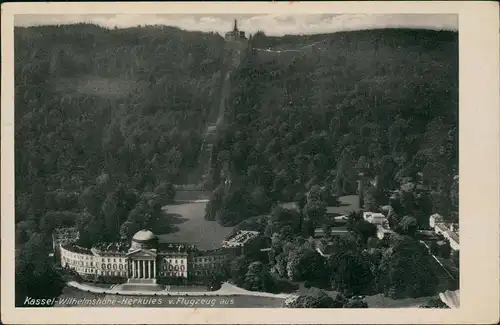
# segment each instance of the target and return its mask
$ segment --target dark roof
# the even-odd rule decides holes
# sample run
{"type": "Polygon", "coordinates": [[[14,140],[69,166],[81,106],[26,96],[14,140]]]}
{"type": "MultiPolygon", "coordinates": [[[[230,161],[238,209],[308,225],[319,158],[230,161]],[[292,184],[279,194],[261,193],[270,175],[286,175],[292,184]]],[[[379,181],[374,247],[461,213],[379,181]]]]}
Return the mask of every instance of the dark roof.
{"type": "Polygon", "coordinates": [[[122,251],[100,251],[98,252],[99,256],[106,257],[124,257],[126,256],[126,252],[122,251]]]}
{"type": "Polygon", "coordinates": [[[193,245],[188,244],[184,243],[175,243],[159,242],[157,247],[160,254],[163,252],[184,253],[195,249],[197,248],[193,245]]]}
{"type": "Polygon", "coordinates": [[[197,250],[193,252],[194,256],[211,256],[220,255],[224,255],[228,253],[228,249],[224,248],[219,248],[210,250],[203,251],[197,250]]]}
{"type": "Polygon", "coordinates": [[[116,242],[108,243],[104,242],[98,243],[92,248],[95,248],[98,252],[99,250],[99,255],[104,255],[108,256],[121,255],[123,255],[119,253],[123,253],[127,252],[130,247],[130,243],[127,241],[119,241],[121,242],[116,242]]]}
{"type": "Polygon", "coordinates": [[[53,239],[68,238],[70,239],[73,238],[75,239],[79,237],[79,233],[77,229],[75,227],[71,227],[67,228],[55,228],[52,234],[53,239]]]}
{"type": "Polygon", "coordinates": [[[245,243],[250,240],[254,238],[259,236],[261,234],[257,231],[243,230],[239,230],[231,233],[225,237],[225,241],[230,242],[245,243]]]}
{"type": "Polygon", "coordinates": [[[133,236],[132,241],[134,241],[140,243],[148,242],[153,241],[157,241],[158,239],[158,237],[152,232],[148,230],[140,230],[133,236]]]}

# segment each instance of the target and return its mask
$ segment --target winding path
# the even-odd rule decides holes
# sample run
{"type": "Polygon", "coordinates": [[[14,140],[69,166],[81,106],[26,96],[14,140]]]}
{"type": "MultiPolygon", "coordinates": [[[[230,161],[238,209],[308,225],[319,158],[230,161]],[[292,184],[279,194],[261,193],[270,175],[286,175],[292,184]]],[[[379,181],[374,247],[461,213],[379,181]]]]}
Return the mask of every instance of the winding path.
{"type": "Polygon", "coordinates": [[[125,290],[120,290],[118,286],[114,286],[108,289],[80,283],[75,281],[70,281],[66,285],[84,291],[95,293],[118,295],[147,296],[202,296],[251,296],[275,298],[286,299],[295,296],[294,294],[277,294],[262,292],[249,291],[233,285],[227,282],[223,283],[220,289],[216,291],[196,292],[185,292],[162,290],[158,291],[146,290],[139,290],[135,291],[125,290]]]}
{"type": "Polygon", "coordinates": [[[263,52],[280,53],[296,52],[300,52],[312,47],[318,44],[325,42],[328,39],[323,39],[325,40],[318,41],[308,45],[303,46],[297,49],[280,50],[264,49],[259,48],[255,48],[255,50],[263,52]]]}

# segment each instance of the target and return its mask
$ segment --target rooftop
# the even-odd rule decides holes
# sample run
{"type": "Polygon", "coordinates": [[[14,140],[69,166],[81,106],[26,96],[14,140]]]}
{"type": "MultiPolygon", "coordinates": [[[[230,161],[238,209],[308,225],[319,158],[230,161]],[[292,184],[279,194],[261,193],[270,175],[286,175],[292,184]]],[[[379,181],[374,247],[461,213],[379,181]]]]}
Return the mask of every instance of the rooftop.
{"type": "Polygon", "coordinates": [[[93,246],[93,248],[96,252],[99,256],[100,255],[106,256],[115,254],[114,255],[127,252],[130,247],[130,243],[127,241],[119,241],[121,242],[116,242],[108,243],[104,242],[98,243],[97,244],[93,246]]]}
{"type": "Polygon", "coordinates": [[[385,218],[385,215],[381,213],[375,212],[363,212],[363,216],[365,219],[370,217],[373,218],[385,218]]]}
{"type": "Polygon", "coordinates": [[[67,227],[65,228],[58,228],[54,229],[53,233],[58,234],[71,233],[78,232],[77,228],[75,227],[67,227]]]}
{"type": "Polygon", "coordinates": [[[74,243],[68,243],[61,246],[68,251],[76,253],[93,255],[91,249],[85,248],[79,246],[74,243]]]}
{"type": "Polygon", "coordinates": [[[152,232],[148,230],[140,230],[133,236],[132,240],[138,242],[144,242],[158,240],[158,237],[152,232]]]}
{"type": "Polygon", "coordinates": [[[224,242],[231,243],[245,243],[252,239],[260,235],[260,233],[257,231],[240,230],[235,233],[229,235],[224,241],[224,242]]]}
{"type": "Polygon", "coordinates": [[[182,243],[173,243],[162,242],[158,243],[158,249],[159,253],[164,252],[170,252],[187,253],[185,252],[196,250],[196,249],[195,245],[193,245],[182,243]]]}

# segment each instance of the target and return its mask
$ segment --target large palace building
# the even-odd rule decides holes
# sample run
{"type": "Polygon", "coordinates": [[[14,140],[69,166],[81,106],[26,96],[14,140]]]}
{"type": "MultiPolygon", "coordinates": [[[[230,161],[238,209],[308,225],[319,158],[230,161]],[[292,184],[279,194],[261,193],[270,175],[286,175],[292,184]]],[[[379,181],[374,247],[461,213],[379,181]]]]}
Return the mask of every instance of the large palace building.
{"type": "MultiPolygon", "coordinates": [[[[72,270],[88,281],[104,281],[138,283],[169,283],[175,281],[184,281],[226,272],[230,260],[242,252],[250,237],[256,238],[259,232],[246,232],[243,245],[232,245],[213,250],[203,251],[198,250],[194,245],[160,242],[157,236],[148,230],[142,230],[136,233],[130,242],[123,241],[116,243],[97,245],[90,249],[81,247],[76,244],[77,237],[73,231],[63,230],[57,230],[53,236],[54,246],[59,256],[61,267],[72,270]],[[64,239],[68,233],[71,238],[64,239]]],[[[226,241],[234,237],[242,237],[241,231],[229,236],[226,241]]]]}

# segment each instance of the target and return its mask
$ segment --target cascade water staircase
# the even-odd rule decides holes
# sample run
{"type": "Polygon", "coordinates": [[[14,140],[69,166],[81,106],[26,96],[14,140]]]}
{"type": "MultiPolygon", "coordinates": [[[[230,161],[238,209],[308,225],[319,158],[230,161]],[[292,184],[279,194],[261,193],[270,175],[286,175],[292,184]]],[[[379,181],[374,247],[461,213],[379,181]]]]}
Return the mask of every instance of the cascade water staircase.
{"type": "Polygon", "coordinates": [[[216,141],[216,135],[218,127],[224,123],[231,87],[231,75],[233,70],[238,67],[241,61],[242,49],[234,49],[229,52],[222,65],[221,70],[221,77],[220,88],[216,95],[218,99],[217,105],[210,113],[207,119],[207,126],[203,141],[198,158],[198,168],[189,178],[188,183],[193,184],[202,184],[208,179],[211,165],[212,151],[216,141]]]}

